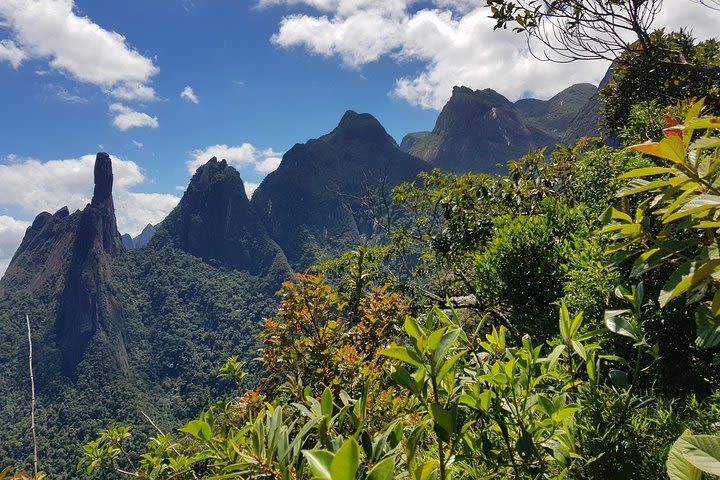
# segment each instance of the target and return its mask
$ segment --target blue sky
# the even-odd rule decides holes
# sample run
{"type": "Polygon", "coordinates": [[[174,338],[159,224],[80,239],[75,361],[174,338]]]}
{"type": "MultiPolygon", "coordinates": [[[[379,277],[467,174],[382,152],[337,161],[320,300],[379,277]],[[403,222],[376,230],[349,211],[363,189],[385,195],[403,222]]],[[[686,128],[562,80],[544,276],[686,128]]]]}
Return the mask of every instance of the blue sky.
{"type": "MultiPolygon", "coordinates": [[[[546,98],[577,81],[598,82],[608,65],[602,62],[563,65],[535,61],[528,53],[523,38],[508,32],[493,32],[482,0],[123,0],[0,0],[0,275],[19,242],[29,221],[42,210],[54,211],[64,205],[82,209],[92,193],[92,155],[102,149],[114,157],[119,230],[136,234],[145,223],[160,221],[177,202],[194,169],[213,155],[226,158],[239,169],[251,192],[291,146],[331,131],[346,109],[373,113],[398,141],[408,132],[430,129],[454,85],[496,89],[513,100],[525,96],[546,98]]],[[[713,35],[718,15],[686,0],[672,0],[686,6],[658,18],[658,24],[693,25],[698,38],[713,35]]]]}

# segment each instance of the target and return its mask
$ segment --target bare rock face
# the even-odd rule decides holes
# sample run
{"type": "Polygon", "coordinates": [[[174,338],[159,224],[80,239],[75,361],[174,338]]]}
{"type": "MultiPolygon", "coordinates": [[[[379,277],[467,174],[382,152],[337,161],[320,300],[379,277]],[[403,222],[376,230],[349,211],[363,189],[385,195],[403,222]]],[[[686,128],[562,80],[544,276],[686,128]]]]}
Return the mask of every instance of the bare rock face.
{"type": "Polygon", "coordinates": [[[111,354],[121,364],[127,362],[123,338],[122,312],[109,287],[110,270],[109,263],[112,258],[121,254],[124,250],[120,234],[117,229],[112,194],[113,173],[110,157],[105,153],[98,153],[94,171],[95,186],[92,201],[81,213],[75,232],[71,261],[66,276],[64,289],[58,303],[58,309],[55,323],[58,342],[63,356],[63,370],[70,375],[82,358],[88,344],[98,330],[102,330],[104,336],[110,337],[113,348],[111,354]]]}
{"type": "Polygon", "coordinates": [[[224,160],[219,161],[214,157],[198,168],[179,204],[162,223],[149,245],[157,247],[169,245],[201,258],[206,261],[257,275],[277,274],[281,279],[289,276],[290,270],[282,250],[269,236],[258,214],[252,206],[246,194],[244,184],[238,172],[224,160]]]}
{"type": "Polygon", "coordinates": [[[113,177],[111,159],[107,153],[102,152],[97,154],[94,170],[94,191],[92,200],[90,206],[96,209],[99,216],[102,247],[104,251],[112,256],[116,256],[123,251],[123,247],[121,237],[117,229],[113,199],[112,195],[113,177]]]}
{"type": "Polygon", "coordinates": [[[472,90],[466,87],[455,87],[451,97],[439,115],[434,128],[431,132],[419,132],[408,134],[401,143],[401,149],[445,171],[460,174],[469,172],[480,173],[504,173],[507,160],[515,159],[541,147],[546,147],[550,150],[562,139],[580,109],[598,90],[591,84],[576,84],[564,90],[549,100],[523,99],[513,103],[492,89],[472,90]]]}
{"type": "Polygon", "coordinates": [[[389,189],[403,182],[414,180],[419,172],[430,167],[425,162],[401,151],[395,141],[371,114],[347,111],[333,131],[321,137],[293,147],[283,156],[280,166],[266,177],[253,195],[251,203],[263,218],[270,237],[282,248],[294,270],[303,271],[309,266],[356,247],[367,239],[382,233],[372,209],[368,207],[368,199],[390,198],[389,189]]]}

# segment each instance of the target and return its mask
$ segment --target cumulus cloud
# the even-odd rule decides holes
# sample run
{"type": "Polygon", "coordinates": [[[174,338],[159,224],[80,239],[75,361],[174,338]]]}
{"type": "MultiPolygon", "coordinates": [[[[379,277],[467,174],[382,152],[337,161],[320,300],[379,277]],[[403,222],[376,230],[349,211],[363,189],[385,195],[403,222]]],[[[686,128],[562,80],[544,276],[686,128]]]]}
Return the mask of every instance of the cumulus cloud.
{"type": "Polygon", "coordinates": [[[13,41],[5,39],[6,40],[0,40],[0,61],[8,61],[13,69],[18,69],[21,63],[27,58],[27,54],[14,43],[13,41]]]}
{"type": "Polygon", "coordinates": [[[255,191],[259,186],[259,183],[248,182],[244,182],[244,186],[246,194],[248,198],[252,197],[255,191]]]}
{"type": "MultiPolygon", "coordinates": [[[[347,67],[358,68],[387,56],[401,62],[407,61],[420,62],[425,66],[418,74],[397,78],[392,94],[420,107],[441,109],[456,84],[474,88],[492,88],[514,100],[529,93],[540,98],[547,98],[570,84],[580,82],[598,83],[608,66],[603,61],[579,62],[564,65],[536,60],[529,51],[524,36],[508,31],[493,31],[493,22],[483,0],[434,0],[422,3],[426,8],[418,8],[415,0],[259,0],[259,7],[302,5],[314,9],[316,13],[289,14],[281,19],[278,30],[272,37],[272,42],[284,48],[299,47],[322,56],[339,58],[347,67]]],[[[675,29],[692,25],[697,36],[703,38],[716,35],[716,20],[707,8],[686,0],[680,9],[667,7],[657,18],[656,25],[675,29]]]]}
{"type": "Polygon", "coordinates": [[[152,117],[145,113],[135,111],[123,104],[115,103],[109,106],[110,112],[114,114],[113,123],[115,127],[122,131],[125,131],[131,128],[144,127],[157,128],[159,125],[157,117],[152,117]]]}
{"type": "Polygon", "coordinates": [[[248,143],[243,143],[242,145],[234,146],[230,146],[223,144],[209,146],[203,149],[194,150],[191,154],[191,159],[186,162],[188,172],[192,174],[202,165],[206,163],[210,158],[215,157],[220,160],[225,159],[229,164],[238,168],[253,167],[257,172],[266,174],[276,169],[280,162],[283,153],[275,152],[272,148],[261,150],[248,143]]]}
{"type": "Polygon", "coordinates": [[[0,278],[3,275],[10,261],[21,241],[27,228],[30,224],[29,222],[21,221],[9,216],[0,215],[0,278]]]}
{"type": "Polygon", "coordinates": [[[5,30],[12,38],[0,44],[0,59],[8,60],[15,69],[26,58],[47,59],[49,67],[79,81],[96,85],[108,94],[123,100],[151,100],[155,98],[155,92],[148,84],[151,78],[160,71],[153,61],[128,45],[124,36],[118,33],[106,30],[86,17],[79,16],[74,13],[74,0],[1,0],[0,5],[0,31],[5,30]]]}
{"type": "Polygon", "coordinates": [[[186,100],[195,104],[199,104],[199,100],[193,90],[190,86],[186,86],[182,91],[180,95],[180,97],[186,100]]]}
{"type": "Polygon", "coordinates": [[[266,174],[270,173],[278,168],[282,159],[281,155],[271,156],[276,153],[271,150],[265,152],[266,156],[269,152],[269,156],[255,163],[255,170],[259,173],[266,174]]]}

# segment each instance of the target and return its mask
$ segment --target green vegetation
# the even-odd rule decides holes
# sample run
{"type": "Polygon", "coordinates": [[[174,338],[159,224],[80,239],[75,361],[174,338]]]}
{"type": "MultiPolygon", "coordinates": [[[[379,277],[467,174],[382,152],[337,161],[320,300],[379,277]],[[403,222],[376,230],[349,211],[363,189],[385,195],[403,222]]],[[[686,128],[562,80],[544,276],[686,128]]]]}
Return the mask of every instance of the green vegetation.
{"type": "MultiPolygon", "coordinates": [[[[179,435],[161,433],[152,437],[141,457],[125,454],[130,431],[113,425],[86,446],[81,467],[88,473],[111,471],[147,478],[199,478],[446,479],[450,478],[579,479],[689,479],[718,473],[720,437],[714,435],[720,416],[718,376],[714,358],[720,344],[720,296],[717,277],[720,267],[716,234],[720,233],[720,136],[720,117],[703,115],[701,102],[688,107],[682,123],[670,119],[661,141],[618,150],[586,142],[571,149],[559,148],[548,158],[538,152],[510,164],[508,177],[423,174],[419,185],[405,184],[395,190],[395,201],[415,220],[413,229],[397,228],[388,247],[364,247],[314,269],[329,275],[298,275],[296,281],[283,284],[276,316],[265,320],[261,331],[263,376],[258,385],[231,400],[218,403],[181,428],[179,435]],[[419,251],[414,277],[399,275],[392,260],[419,251]]],[[[220,375],[243,380],[238,358],[230,358],[220,375]]]]}
{"type": "MultiPolygon", "coordinates": [[[[276,288],[274,279],[257,277],[233,270],[217,268],[183,252],[170,248],[145,248],[128,252],[112,264],[112,285],[114,296],[122,300],[128,361],[124,368],[118,368],[109,360],[101,337],[92,341],[74,379],[60,372],[60,353],[53,340],[54,301],[5,285],[7,297],[3,299],[0,320],[5,335],[19,346],[28,346],[22,323],[26,311],[33,322],[34,362],[38,398],[36,419],[41,467],[51,478],[77,478],[77,464],[83,454],[77,447],[92,439],[97,430],[115,420],[150,435],[154,430],[140,412],[147,414],[160,428],[169,430],[195,416],[197,411],[218,398],[232,395],[231,384],[212,374],[233,353],[246,361],[255,357],[260,344],[256,337],[261,319],[272,311],[276,303],[271,294],[276,288]]],[[[30,386],[27,371],[27,350],[19,348],[17,354],[8,348],[0,365],[0,384],[4,393],[0,418],[5,430],[0,445],[0,462],[29,470],[32,465],[32,451],[29,433],[30,386]]],[[[252,368],[243,385],[256,383],[258,368],[252,368]]],[[[136,452],[145,442],[137,442],[131,447],[136,452]]]]}
{"type": "MultiPolygon", "coordinates": [[[[548,479],[696,479],[720,477],[720,184],[720,118],[717,114],[717,43],[696,44],[687,34],[649,33],[643,21],[637,24],[638,44],[605,44],[627,49],[605,93],[607,123],[627,146],[617,150],[592,140],[535,152],[508,163],[506,176],[444,174],[436,169],[394,189],[391,203],[384,187],[423,169],[420,160],[401,153],[374,118],[349,112],[334,133],[288,151],[287,162],[258,189],[252,204],[264,218],[254,233],[266,229],[295,268],[326,260],[280,285],[278,302],[270,296],[280,275],[256,276],[230,268],[210,252],[203,261],[181,250],[182,229],[170,223],[149,246],[114,259],[108,270],[108,298],[121,299],[127,365],[107,361],[108,339],[101,331],[91,341],[74,378],[63,376],[53,330],[54,300],[65,282],[58,267],[34,291],[12,276],[2,282],[0,332],[16,344],[23,342],[25,312],[35,319],[39,396],[37,421],[42,465],[53,478],[80,476],[177,480],[251,478],[347,480],[548,479]],[[672,65],[679,49],[692,66],[672,65]],[[361,172],[375,173],[360,184],[361,172]]],[[[542,22],[577,19],[560,32],[570,48],[574,29],[598,28],[596,7],[647,9],[658,2],[559,2],[556,16],[547,16],[537,2],[490,1],[499,27],[509,23],[533,36],[542,22]]],[[[0,443],[0,460],[24,458],[17,468],[29,467],[27,382],[22,351],[0,352],[0,391],[11,392],[0,410],[7,440],[0,443]]],[[[579,53],[596,57],[606,47],[595,41],[579,53]]],[[[200,209],[186,212],[190,221],[202,221],[200,209]]],[[[537,104],[525,103],[525,114],[535,116],[537,104]]],[[[537,131],[550,132],[554,126],[536,124],[537,131]]],[[[222,173],[239,186],[231,170],[222,173]]],[[[267,263],[278,266],[280,254],[267,263]]]]}

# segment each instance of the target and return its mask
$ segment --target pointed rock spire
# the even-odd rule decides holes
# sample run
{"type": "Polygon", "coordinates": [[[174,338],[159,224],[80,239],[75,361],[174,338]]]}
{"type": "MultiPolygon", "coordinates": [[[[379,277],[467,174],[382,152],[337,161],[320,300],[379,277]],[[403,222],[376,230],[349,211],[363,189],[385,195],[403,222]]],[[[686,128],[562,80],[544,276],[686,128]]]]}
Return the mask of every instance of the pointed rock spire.
{"type": "Polygon", "coordinates": [[[58,338],[63,355],[63,370],[71,375],[83,357],[88,344],[98,329],[102,329],[108,337],[115,339],[114,348],[115,363],[125,363],[126,357],[123,336],[122,312],[109,287],[109,269],[107,265],[111,259],[124,251],[121,236],[117,228],[112,193],[113,176],[111,159],[107,153],[102,152],[97,154],[94,172],[94,194],[91,202],[82,212],[76,229],[70,265],[66,277],[64,289],[60,299],[56,322],[58,338]]]}

